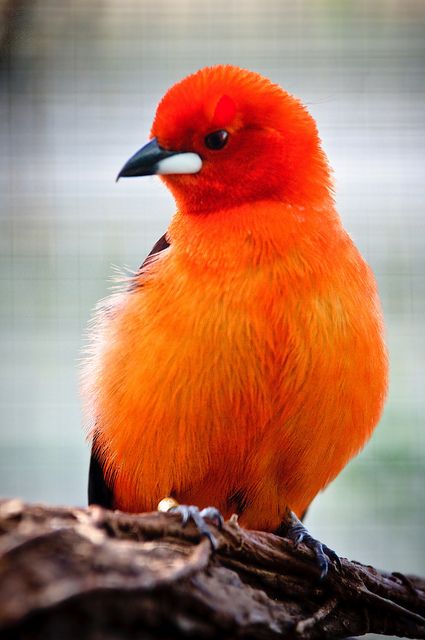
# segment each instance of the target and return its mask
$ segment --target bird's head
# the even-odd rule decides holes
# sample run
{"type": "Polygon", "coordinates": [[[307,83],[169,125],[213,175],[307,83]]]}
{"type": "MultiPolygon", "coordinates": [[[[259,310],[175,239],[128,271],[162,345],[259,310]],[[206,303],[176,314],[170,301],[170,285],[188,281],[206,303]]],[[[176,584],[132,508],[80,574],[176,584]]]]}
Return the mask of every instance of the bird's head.
{"type": "Polygon", "coordinates": [[[321,146],[315,122],[301,102],[259,74],[228,65],[220,65],[202,69],[173,86],[165,95],[159,104],[151,131],[152,139],[125,164],[118,177],[127,177],[159,174],[173,194],[181,210],[190,213],[206,213],[258,200],[272,199],[295,205],[321,204],[328,197],[331,188],[329,167],[321,146]]]}

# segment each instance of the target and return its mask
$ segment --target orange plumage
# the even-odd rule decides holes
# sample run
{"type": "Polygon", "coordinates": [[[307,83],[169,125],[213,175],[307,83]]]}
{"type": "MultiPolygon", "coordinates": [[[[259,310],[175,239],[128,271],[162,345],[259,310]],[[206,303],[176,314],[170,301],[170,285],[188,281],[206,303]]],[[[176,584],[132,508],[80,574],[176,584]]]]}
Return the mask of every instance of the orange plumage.
{"type": "Polygon", "coordinates": [[[380,416],[387,387],[387,361],[380,307],[373,275],[342,226],[333,203],[329,168],[312,118],[298,100],[259,75],[230,66],[219,66],[198,71],[170,89],[159,105],[152,131],[162,149],[198,154],[203,166],[197,173],[163,176],[179,207],[166,234],[171,247],[157,254],[128,286],[99,306],[92,331],[91,352],[85,366],[84,390],[98,456],[113,493],[115,507],[129,511],[153,510],[164,496],[173,495],[179,502],[218,507],[225,517],[239,510],[241,524],[251,528],[276,530],[289,506],[298,516],[368,440],[380,416]],[[205,137],[218,129],[227,131],[228,143],[220,150],[206,148],[205,137]]]}

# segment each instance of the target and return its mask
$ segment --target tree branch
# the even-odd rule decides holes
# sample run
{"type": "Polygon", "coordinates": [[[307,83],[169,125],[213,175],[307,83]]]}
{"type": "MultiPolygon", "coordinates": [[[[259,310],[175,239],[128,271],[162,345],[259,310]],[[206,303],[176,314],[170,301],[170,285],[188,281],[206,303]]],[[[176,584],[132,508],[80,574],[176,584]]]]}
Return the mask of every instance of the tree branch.
{"type": "Polygon", "coordinates": [[[342,638],[369,632],[425,639],[425,579],[396,573],[387,573],[342,558],[342,573],[332,567],[325,581],[319,581],[319,572],[311,552],[302,545],[296,550],[290,541],[269,534],[244,530],[232,518],[221,532],[215,531],[219,546],[214,554],[207,539],[201,540],[193,525],[183,528],[177,515],[157,513],[136,515],[107,511],[99,508],[73,509],[26,505],[17,500],[0,501],[0,638],[34,640],[95,640],[210,638],[222,639],[239,638],[263,639],[282,638],[342,638]]]}

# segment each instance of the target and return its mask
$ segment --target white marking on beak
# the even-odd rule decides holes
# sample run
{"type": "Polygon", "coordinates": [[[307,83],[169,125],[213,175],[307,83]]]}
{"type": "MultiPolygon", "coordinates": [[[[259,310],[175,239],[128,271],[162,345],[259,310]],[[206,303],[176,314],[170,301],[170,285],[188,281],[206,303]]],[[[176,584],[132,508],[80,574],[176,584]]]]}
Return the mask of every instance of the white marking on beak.
{"type": "Polygon", "coordinates": [[[156,165],[156,169],[155,173],[158,175],[183,174],[191,174],[198,173],[202,167],[202,160],[198,154],[187,152],[189,153],[179,153],[159,161],[156,165]]]}

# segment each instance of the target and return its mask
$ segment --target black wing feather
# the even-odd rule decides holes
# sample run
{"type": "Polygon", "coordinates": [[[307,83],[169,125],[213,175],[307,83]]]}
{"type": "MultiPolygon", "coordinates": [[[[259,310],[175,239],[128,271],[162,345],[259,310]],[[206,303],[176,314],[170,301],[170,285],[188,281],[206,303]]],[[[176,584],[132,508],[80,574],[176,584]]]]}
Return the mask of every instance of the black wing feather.
{"type": "Polygon", "coordinates": [[[113,491],[107,484],[105,480],[103,470],[94,450],[94,446],[92,446],[89,470],[88,489],[88,505],[95,504],[108,509],[113,509],[113,491]]]}
{"type": "MultiPolygon", "coordinates": [[[[89,470],[88,491],[88,503],[98,505],[111,510],[114,506],[114,502],[113,489],[106,482],[101,464],[96,454],[94,443],[92,446],[89,470]]],[[[156,243],[145,260],[140,269],[142,269],[146,262],[150,257],[163,251],[170,246],[164,234],[156,243]]]]}
{"type": "Polygon", "coordinates": [[[143,263],[140,268],[142,269],[145,264],[146,260],[151,256],[159,253],[163,251],[169,247],[170,245],[166,238],[166,234],[164,234],[155,244],[154,246],[143,263]]]}

